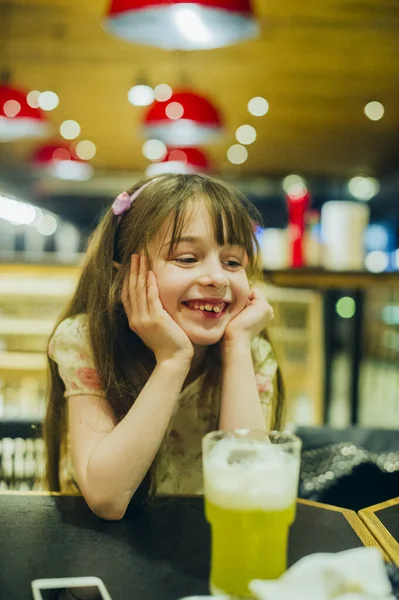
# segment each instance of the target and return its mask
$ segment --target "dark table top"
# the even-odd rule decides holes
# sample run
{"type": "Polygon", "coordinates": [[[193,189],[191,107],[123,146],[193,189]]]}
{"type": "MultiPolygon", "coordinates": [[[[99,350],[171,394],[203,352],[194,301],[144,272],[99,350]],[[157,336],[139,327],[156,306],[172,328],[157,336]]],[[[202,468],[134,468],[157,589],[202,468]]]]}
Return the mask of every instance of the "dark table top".
{"type": "Polygon", "coordinates": [[[376,512],[376,514],[385,527],[389,532],[394,539],[399,543],[399,502],[398,504],[386,507],[376,512]]]}
{"type": "MultiPolygon", "coordinates": [[[[24,600],[30,598],[30,581],[37,578],[83,576],[97,576],[102,578],[114,600],[137,598],[141,600],[176,600],[182,596],[208,593],[209,555],[210,541],[209,528],[204,517],[202,498],[174,498],[157,500],[154,506],[135,511],[116,522],[103,521],[94,515],[80,496],[64,496],[0,493],[0,597],[9,600],[24,600]]],[[[363,546],[362,542],[355,529],[362,534],[362,525],[354,513],[299,501],[297,518],[291,530],[289,548],[289,564],[294,563],[303,556],[316,552],[333,552],[363,546]]]]}

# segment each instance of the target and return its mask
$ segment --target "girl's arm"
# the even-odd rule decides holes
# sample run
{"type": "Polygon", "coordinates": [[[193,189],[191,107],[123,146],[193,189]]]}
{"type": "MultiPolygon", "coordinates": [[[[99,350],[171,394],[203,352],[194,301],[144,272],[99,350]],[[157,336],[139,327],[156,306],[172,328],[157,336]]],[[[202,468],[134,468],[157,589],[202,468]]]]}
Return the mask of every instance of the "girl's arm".
{"type": "Polygon", "coordinates": [[[113,520],[122,518],[133,495],[143,479],[156,455],[177,405],[181,390],[189,369],[189,363],[169,361],[157,365],[146,384],[128,413],[118,424],[107,401],[96,396],[84,395],[69,398],[69,428],[72,459],[78,485],[90,508],[99,516],[105,519],[113,520]]]}
{"type": "Polygon", "coordinates": [[[97,411],[98,401],[89,396],[77,398],[76,403],[70,400],[70,433],[73,457],[79,483],[83,494],[94,512],[106,519],[118,519],[123,516],[132,497],[148,470],[160,446],[177,405],[178,399],[189,370],[194,350],[190,341],[183,331],[164,309],[161,303],[155,276],[147,267],[146,258],[133,255],[130,271],[123,283],[121,298],[131,328],[155,354],[156,367],[132,407],[120,423],[116,425],[115,418],[105,400],[97,411]]]}
{"type": "Polygon", "coordinates": [[[228,324],[224,335],[222,348],[223,356],[223,370],[221,404],[221,410],[219,424],[219,429],[266,429],[266,421],[261,405],[256,381],[251,349],[251,341],[265,326],[268,320],[272,318],[273,312],[265,297],[258,289],[254,288],[250,294],[247,307],[228,324]]]}
{"type": "Polygon", "coordinates": [[[221,410],[219,424],[219,429],[229,430],[234,429],[253,429],[266,430],[265,417],[261,406],[255,376],[250,344],[249,340],[237,338],[236,340],[224,344],[223,351],[223,360],[224,366],[222,383],[221,410]]]}

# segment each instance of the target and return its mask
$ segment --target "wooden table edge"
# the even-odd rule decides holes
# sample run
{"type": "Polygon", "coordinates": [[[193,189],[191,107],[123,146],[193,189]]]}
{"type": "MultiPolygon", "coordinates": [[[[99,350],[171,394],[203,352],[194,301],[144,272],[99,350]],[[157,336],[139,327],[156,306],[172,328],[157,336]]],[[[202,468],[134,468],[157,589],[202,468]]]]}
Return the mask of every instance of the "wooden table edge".
{"type": "Polygon", "coordinates": [[[370,506],[365,508],[358,512],[364,513],[362,514],[374,513],[389,507],[392,506],[399,504],[399,496],[398,496],[389,500],[370,506]]]}
{"type": "Polygon", "coordinates": [[[365,526],[375,538],[384,551],[388,556],[390,561],[399,567],[399,544],[383,524],[375,513],[384,508],[397,504],[399,502],[391,500],[360,510],[358,514],[365,526]]]}

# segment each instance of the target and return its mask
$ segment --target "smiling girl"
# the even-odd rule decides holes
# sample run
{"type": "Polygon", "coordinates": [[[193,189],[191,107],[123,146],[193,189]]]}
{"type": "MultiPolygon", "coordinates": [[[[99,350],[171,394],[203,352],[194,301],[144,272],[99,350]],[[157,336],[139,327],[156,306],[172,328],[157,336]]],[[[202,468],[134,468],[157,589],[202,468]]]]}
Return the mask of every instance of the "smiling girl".
{"type": "Polygon", "coordinates": [[[105,519],[121,519],[134,496],[148,493],[202,493],[201,460],[201,437],[210,430],[243,428],[260,429],[281,427],[282,389],[280,373],[265,331],[273,311],[259,288],[258,249],[251,218],[258,216],[245,200],[223,183],[201,175],[166,175],[140,184],[118,196],[93,234],[76,291],[53,333],[49,345],[51,384],[44,431],[47,450],[47,477],[50,490],[66,490],[72,481],[76,484],[92,510],[105,519]]]}

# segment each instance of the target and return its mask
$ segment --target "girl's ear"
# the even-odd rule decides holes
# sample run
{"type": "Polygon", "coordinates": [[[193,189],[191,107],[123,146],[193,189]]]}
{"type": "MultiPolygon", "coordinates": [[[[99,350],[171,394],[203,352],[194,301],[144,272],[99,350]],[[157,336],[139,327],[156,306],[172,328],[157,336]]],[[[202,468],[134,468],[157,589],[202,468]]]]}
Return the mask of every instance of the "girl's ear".
{"type": "Polygon", "coordinates": [[[115,261],[112,261],[112,263],[115,269],[116,268],[118,270],[120,270],[122,266],[121,264],[115,261]]]}

